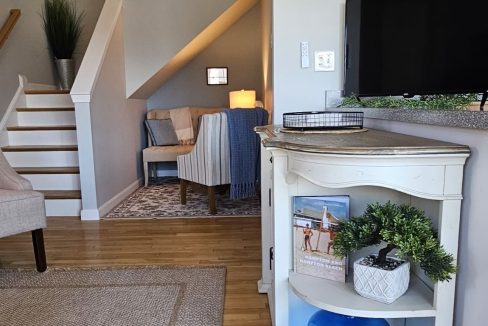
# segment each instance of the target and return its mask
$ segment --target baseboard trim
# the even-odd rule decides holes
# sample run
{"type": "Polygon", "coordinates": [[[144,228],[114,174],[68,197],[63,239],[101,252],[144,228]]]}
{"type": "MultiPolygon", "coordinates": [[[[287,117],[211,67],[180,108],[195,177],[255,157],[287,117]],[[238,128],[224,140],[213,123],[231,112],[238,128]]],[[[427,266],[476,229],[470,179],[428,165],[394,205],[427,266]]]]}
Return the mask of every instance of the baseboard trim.
{"type": "Polygon", "coordinates": [[[109,200],[99,207],[98,211],[99,213],[99,217],[102,217],[109,213],[110,211],[120,203],[133,192],[139,188],[143,183],[143,179],[141,178],[135,181],[123,190],[109,200]]]}
{"type": "Polygon", "coordinates": [[[263,283],[262,279],[260,279],[259,281],[258,279],[257,285],[258,289],[258,293],[263,293],[261,294],[268,293],[271,286],[271,284],[269,283],[263,283]]]}
{"type": "Polygon", "coordinates": [[[82,209],[80,214],[81,216],[81,220],[86,221],[100,220],[100,214],[98,209],[82,209]]]}

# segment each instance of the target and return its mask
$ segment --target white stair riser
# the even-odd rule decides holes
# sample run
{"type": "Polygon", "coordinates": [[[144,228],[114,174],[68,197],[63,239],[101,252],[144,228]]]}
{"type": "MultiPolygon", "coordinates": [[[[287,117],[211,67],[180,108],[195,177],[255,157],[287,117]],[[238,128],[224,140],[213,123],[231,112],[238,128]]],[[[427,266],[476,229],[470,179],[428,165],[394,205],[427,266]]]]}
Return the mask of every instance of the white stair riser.
{"type": "Polygon", "coordinates": [[[77,145],[76,130],[63,130],[35,131],[29,130],[31,131],[9,131],[8,133],[9,141],[10,145],[16,146],[21,145],[77,145]]]}
{"type": "Polygon", "coordinates": [[[75,115],[74,111],[48,111],[34,112],[31,111],[27,112],[17,112],[17,121],[18,125],[23,126],[52,126],[71,125],[75,125],[75,115]]]}
{"type": "Polygon", "coordinates": [[[69,94],[26,94],[26,107],[40,107],[44,108],[49,107],[74,107],[73,103],[69,94]]]}
{"type": "Polygon", "coordinates": [[[80,181],[79,174],[27,174],[22,176],[27,179],[31,182],[34,189],[45,190],[80,190],[80,181]]]}
{"type": "MultiPolygon", "coordinates": [[[[43,110],[35,111],[36,108],[64,108],[75,107],[69,94],[26,94],[24,103],[18,105],[34,110],[16,112],[15,121],[11,121],[9,125],[28,126],[64,126],[76,124],[74,111],[55,111],[43,110]]],[[[78,151],[34,151],[32,152],[8,152],[4,153],[11,166],[16,167],[55,167],[78,166],[78,151]]],[[[45,130],[43,131],[11,131],[5,134],[10,146],[32,145],[77,145],[76,130],[45,130]]],[[[80,190],[80,174],[26,174],[22,175],[31,182],[34,189],[47,190],[80,190]]],[[[45,199],[46,216],[81,216],[81,199],[45,199]]]]}
{"type": "Polygon", "coordinates": [[[47,216],[80,216],[81,208],[81,199],[50,199],[46,200],[45,199],[46,213],[47,216]]]}
{"type": "Polygon", "coordinates": [[[43,152],[3,152],[12,167],[55,167],[78,166],[78,151],[47,151],[43,152]]]}

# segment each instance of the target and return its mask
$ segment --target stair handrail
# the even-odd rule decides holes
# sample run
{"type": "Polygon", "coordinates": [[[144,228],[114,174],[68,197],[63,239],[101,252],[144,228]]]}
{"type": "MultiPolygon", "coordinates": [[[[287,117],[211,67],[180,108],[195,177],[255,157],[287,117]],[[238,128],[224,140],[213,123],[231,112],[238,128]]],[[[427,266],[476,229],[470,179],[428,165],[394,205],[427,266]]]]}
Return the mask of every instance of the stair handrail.
{"type": "Polygon", "coordinates": [[[3,44],[4,44],[19,18],[21,14],[21,10],[19,9],[10,9],[10,14],[0,31],[0,48],[2,48],[3,44]]]}
{"type": "Polygon", "coordinates": [[[100,73],[111,39],[120,16],[122,15],[123,0],[106,0],[104,4],[96,25],[84,56],[73,85],[71,89],[70,94],[74,103],[89,103],[91,102],[91,97],[100,73]]]}

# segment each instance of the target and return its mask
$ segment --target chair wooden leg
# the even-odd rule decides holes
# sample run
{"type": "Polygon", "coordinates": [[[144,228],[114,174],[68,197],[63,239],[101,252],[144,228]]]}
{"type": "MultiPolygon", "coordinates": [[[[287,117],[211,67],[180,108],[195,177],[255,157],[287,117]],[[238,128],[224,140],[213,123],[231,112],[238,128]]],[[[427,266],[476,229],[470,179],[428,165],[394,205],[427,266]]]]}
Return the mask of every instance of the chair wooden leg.
{"type": "Polygon", "coordinates": [[[143,162],[144,176],[144,184],[146,188],[148,186],[149,174],[148,164],[150,164],[146,161],[143,162]]]}
{"type": "Polygon", "coordinates": [[[39,272],[44,272],[47,268],[46,258],[44,244],[43,234],[43,230],[42,229],[32,230],[32,238],[37,270],[39,272]]]}
{"type": "Polygon", "coordinates": [[[217,212],[216,205],[215,186],[209,186],[208,189],[208,203],[209,211],[211,215],[215,215],[217,212]]]}
{"type": "Polygon", "coordinates": [[[180,201],[182,205],[186,205],[186,196],[187,184],[187,180],[181,179],[180,180],[180,201]]]}
{"type": "Polygon", "coordinates": [[[158,162],[152,162],[151,167],[151,175],[153,178],[157,178],[157,168],[158,162]]]}

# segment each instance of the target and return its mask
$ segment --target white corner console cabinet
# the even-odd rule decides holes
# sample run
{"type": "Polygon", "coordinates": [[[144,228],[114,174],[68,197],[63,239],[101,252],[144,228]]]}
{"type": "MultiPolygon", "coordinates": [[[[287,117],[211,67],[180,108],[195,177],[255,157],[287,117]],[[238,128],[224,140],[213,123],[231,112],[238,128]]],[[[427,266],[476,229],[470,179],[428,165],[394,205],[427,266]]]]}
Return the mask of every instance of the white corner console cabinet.
{"type": "MultiPolygon", "coordinates": [[[[345,284],[295,273],[293,269],[292,232],[292,196],[350,195],[350,216],[361,216],[368,203],[389,201],[410,204],[422,209],[432,218],[433,226],[437,229],[442,246],[457,259],[458,241],[464,164],[471,151],[467,146],[372,129],[355,133],[301,134],[283,133],[276,125],[255,128],[261,138],[262,210],[262,277],[258,284],[259,291],[268,295],[273,325],[280,326],[289,325],[288,296],[290,290],[304,301],[321,309],[352,316],[386,318],[392,326],[401,325],[424,325],[447,326],[452,325],[455,294],[455,276],[448,282],[433,283],[417,266],[413,266],[409,291],[392,304],[385,304],[364,298],[354,292],[351,271],[345,284]]],[[[356,256],[375,252],[378,248],[366,248],[356,256]]],[[[349,261],[354,261],[355,255],[349,261]]]]}

